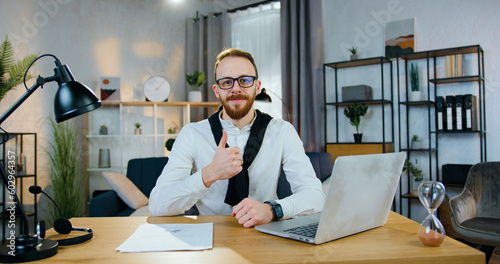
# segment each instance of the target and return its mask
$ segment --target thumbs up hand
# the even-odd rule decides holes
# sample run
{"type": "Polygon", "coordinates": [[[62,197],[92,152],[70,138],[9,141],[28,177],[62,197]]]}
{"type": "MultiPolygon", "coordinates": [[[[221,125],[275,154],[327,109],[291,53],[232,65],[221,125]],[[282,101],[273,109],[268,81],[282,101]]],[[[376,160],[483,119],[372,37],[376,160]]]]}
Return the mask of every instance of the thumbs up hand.
{"type": "Polygon", "coordinates": [[[215,154],[211,163],[206,167],[202,169],[202,177],[204,184],[207,188],[211,186],[215,181],[228,179],[238,174],[242,169],[242,163],[243,165],[241,150],[239,147],[235,147],[225,148],[228,139],[227,132],[223,130],[223,135],[217,148],[215,154]]]}

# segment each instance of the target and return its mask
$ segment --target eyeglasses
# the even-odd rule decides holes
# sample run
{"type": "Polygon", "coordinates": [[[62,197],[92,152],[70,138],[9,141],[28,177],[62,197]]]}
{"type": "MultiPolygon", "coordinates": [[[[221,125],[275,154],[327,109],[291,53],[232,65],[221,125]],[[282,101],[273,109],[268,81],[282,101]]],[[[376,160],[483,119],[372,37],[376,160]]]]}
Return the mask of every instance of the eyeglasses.
{"type": "Polygon", "coordinates": [[[241,76],[237,78],[224,77],[224,78],[217,79],[216,82],[221,90],[228,90],[232,88],[233,88],[235,81],[237,81],[240,87],[243,88],[248,88],[252,86],[257,78],[256,76],[241,76]]]}

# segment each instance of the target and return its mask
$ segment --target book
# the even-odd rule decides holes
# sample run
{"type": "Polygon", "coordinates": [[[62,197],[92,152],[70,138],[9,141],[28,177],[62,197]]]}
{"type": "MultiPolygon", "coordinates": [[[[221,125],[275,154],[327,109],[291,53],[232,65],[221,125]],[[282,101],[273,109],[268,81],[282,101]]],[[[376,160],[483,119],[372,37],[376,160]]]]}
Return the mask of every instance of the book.
{"type": "Polygon", "coordinates": [[[446,125],[445,130],[450,131],[456,130],[455,129],[455,121],[456,115],[454,105],[454,101],[455,97],[452,95],[447,95],[446,98],[446,125]]]}
{"type": "Polygon", "coordinates": [[[463,97],[465,96],[461,95],[456,95],[454,100],[455,116],[455,129],[458,130],[464,130],[465,127],[463,125],[463,97]]]}
{"type": "Polygon", "coordinates": [[[446,121],[445,120],[446,115],[445,114],[445,100],[443,96],[437,96],[436,99],[436,130],[439,131],[444,131],[446,121]]]}
{"type": "Polygon", "coordinates": [[[464,129],[467,131],[474,131],[478,130],[477,119],[476,97],[476,96],[471,94],[468,94],[464,95],[464,129]]]}

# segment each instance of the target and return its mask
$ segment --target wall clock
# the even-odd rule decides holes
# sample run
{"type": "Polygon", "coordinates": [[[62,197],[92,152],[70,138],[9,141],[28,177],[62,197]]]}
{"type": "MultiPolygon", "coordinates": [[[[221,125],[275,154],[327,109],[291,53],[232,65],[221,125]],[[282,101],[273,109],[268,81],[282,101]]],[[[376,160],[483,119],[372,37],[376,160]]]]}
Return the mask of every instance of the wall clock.
{"type": "Polygon", "coordinates": [[[170,85],[167,80],[163,77],[159,76],[154,76],[150,78],[144,83],[144,93],[147,100],[154,102],[159,102],[166,101],[171,91],[171,89],[170,85]]]}

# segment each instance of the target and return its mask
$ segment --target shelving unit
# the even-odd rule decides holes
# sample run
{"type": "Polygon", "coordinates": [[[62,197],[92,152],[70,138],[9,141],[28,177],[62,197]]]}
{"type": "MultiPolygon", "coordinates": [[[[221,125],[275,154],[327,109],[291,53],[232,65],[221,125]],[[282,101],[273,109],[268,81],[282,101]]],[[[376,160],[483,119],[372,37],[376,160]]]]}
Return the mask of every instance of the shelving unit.
{"type": "Polygon", "coordinates": [[[98,190],[103,181],[101,173],[105,171],[112,171],[125,174],[128,160],[135,158],[159,156],[167,156],[168,154],[165,148],[165,141],[170,138],[175,138],[179,133],[168,133],[169,126],[174,125],[179,129],[191,122],[191,112],[195,109],[206,109],[216,111],[219,106],[219,102],[142,102],[135,101],[125,102],[102,101],[103,107],[88,114],[85,123],[86,143],[84,148],[86,160],[85,167],[89,175],[90,184],[89,189],[91,195],[94,190],[98,190]],[[99,149],[110,149],[111,168],[99,168],[99,149]],[[104,124],[108,127],[108,135],[99,135],[99,127],[104,124]],[[140,123],[142,132],[138,135],[134,134],[134,123],[140,123]]]}
{"type": "Polygon", "coordinates": [[[392,79],[393,71],[391,61],[383,57],[370,58],[348,61],[344,61],[324,64],[325,110],[325,125],[326,151],[332,154],[333,159],[341,155],[347,155],[394,152],[394,134],[393,83],[392,79]],[[365,129],[363,137],[367,137],[370,141],[363,141],[359,144],[353,143],[352,134],[347,131],[351,128],[348,120],[343,114],[343,109],[353,103],[369,105],[369,110],[374,111],[370,119],[365,115],[360,123],[369,123],[365,127],[370,128],[375,127],[375,129],[365,129]],[[365,100],[342,102],[340,97],[339,85],[358,85],[363,84],[372,86],[373,100],[365,100]],[[334,89],[330,89],[333,85],[334,89]],[[343,126],[339,126],[342,122],[343,126]]]}
{"type": "MultiPolygon", "coordinates": [[[[25,194],[29,195],[28,188],[32,185],[37,185],[37,174],[36,170],[37,164],[37,133],[16,133],[10,132],[6,141],[2,144],[2,148],[0,160],[6,172],[10,173],[8,161],[13,161],[17,167],[15,171],[16,183],[16,192],[27,214],[28,218],[33,218],[33,231],[37,222],[37,201],[34,194],[32,204],[26,203],[31,200],[24,199],[25,194]],[[28,180],[28,184],[24,183],[28,180]],[[33,206],[32,211],[30,206],[33,206]]],[[[3,243],[6,239],[7,229],[8,225],[6,224],[9,219],[10,214],[5,210],[12,205],[7,191],[7,187],[1,179],[0,184],[2,187],[2,198],[0,216],[2,220],[2,231],[3,243]]],[[[17,234],[23,228],[18,220],[15,225],[17,234]]],[[[0,133],[0,142],[3,142],[7,136],[5,133],[0,133]]],[[[21,219],[21,216],[16,213],[16,219],[21,219]]]]}
{"type": "MultiPolygon", "coordinates": [[[[410,54],[402,55],[397,60],[398,91],[399,141],[400,151],[406,151],[408,159],[421,161],[424,165],[424,179],[441,181],[440,166],[454,160],[454,155],[447,155],[444,162],[440,161],[439,151],[458,144],[446,144],[447,142],[460,141],[460,146],[474,139],[479,141],[479,154],[477,158],[468,158],[468,163],[486,162],[486,136],[484,62],[484,53],[479,45],[468,46],[426,51],[410,54]],[[436,124],[436,97],[441,96],[461,94],[471,93],[477,96],[477,113],[478,129],[473,131],[438,131],[436,124]],[[425,64],[424,78],[419,79],[425,81],[427,94],[420,101],[410,101],[408,70],[408,63],[425,64]],[[445,77],[444,60],[447,56],[466,55],[471,57],[469,62],[470,66],[468,70],[463,76],[451,77],[445,77]],[[424,132],[426,141],[423,147],[416,149],[411,147],[411,135],[420,133],[424,132]],[[400,59],[404,62],[404,74],[400,75],[400,59]],[[404,76],[403,90],[400,89],[400,76],[404,76]],[[467,87],[473,84],[477,85],[477,89],[467,87]]],[[[403,199],[406,199],[408,207],[408,217],[411,217],[411,199],[418,199],[416,193],[411,191],[412,176],[405,172],[406,178],[406,188],[401,183],[400,194],[400,211],[403,212],[403,199]]],[[[467,151],[474,153],[473,149],[467,151]]],[[[462,160],[455,163],[462,163],[462,160]]],[[[454,153],[449,151],[446,153],[454,153]]]]}

